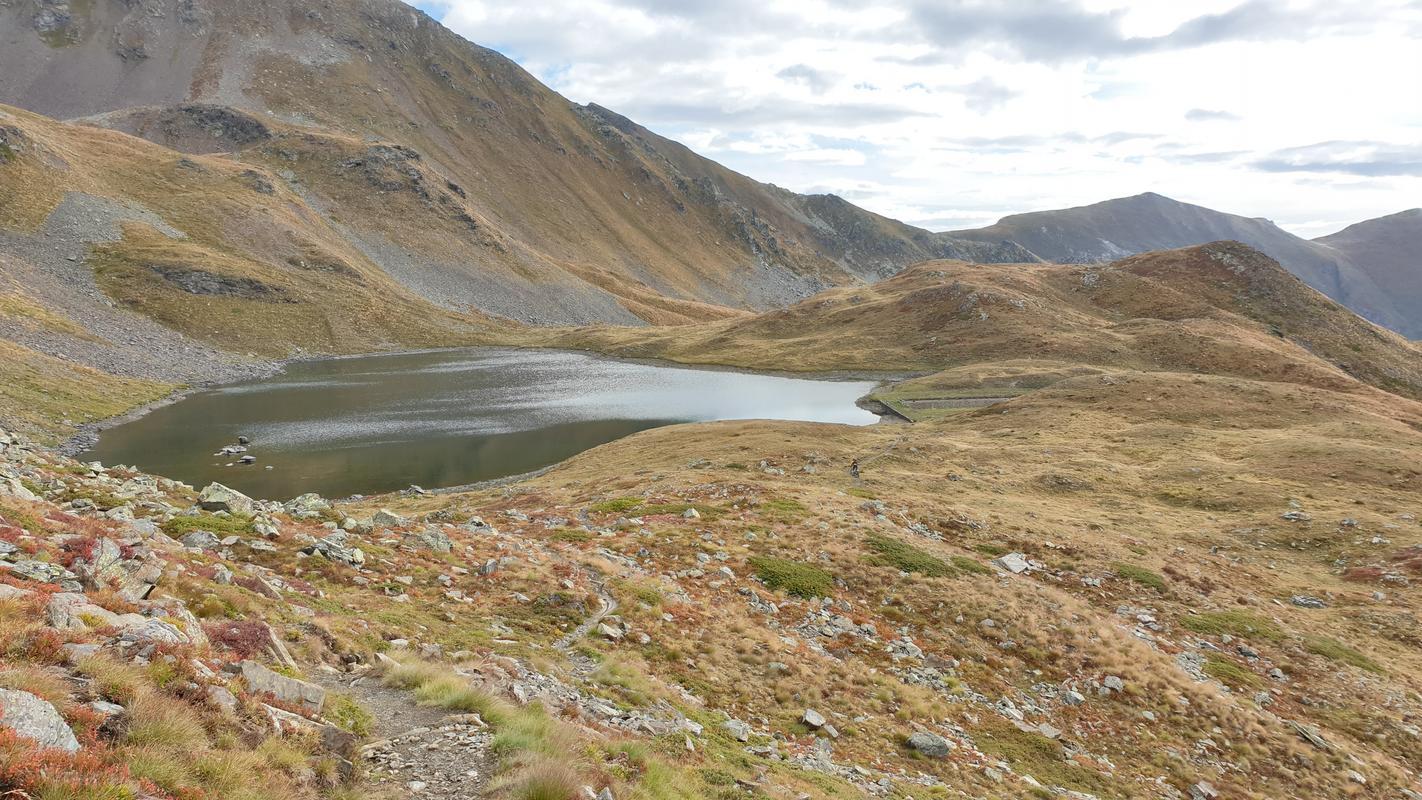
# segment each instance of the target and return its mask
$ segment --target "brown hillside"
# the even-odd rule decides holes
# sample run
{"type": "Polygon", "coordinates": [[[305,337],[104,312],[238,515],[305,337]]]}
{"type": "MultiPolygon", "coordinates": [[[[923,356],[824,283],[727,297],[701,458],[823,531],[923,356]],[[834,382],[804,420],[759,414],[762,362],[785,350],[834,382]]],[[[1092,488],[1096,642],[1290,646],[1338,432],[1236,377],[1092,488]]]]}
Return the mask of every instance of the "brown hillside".
{"type": "Polygon", "coordinates": [[[1422,395],[1422,350],[1398,336],[1368,323],[1302,283],[1269,258],[1239,243],[1224,242],[1179,250],[1147,254],[1100,266],[972,265],[959,262],[934,262],[918,265],[874,286],[833,290],[789,308],[739,320],[659,330],[601,329],[562,335],[556,340],[636,356],[809,371],[827,369],[930,371],[959,365],[1018,359],[1034,359],[1130,369],[1209,373],[1344,389],[1359,380],[1406,396],[1422,395]]]}
{"type": "Polygon", "coordinates": [[[110,126],[189,153],[227,152],[271,170],[271,179],[306,197],[364,256],[428,301],[457,311],[470,304],[485,312],[531,323],[660,323],[720,317],[713,307],[765,308],[799,299],[830,285],[881,277],[924,258],[1030,259],[1018,246],[959,242],[865,212],[835,197],[805,197],[738,175],[600,106],[571,104],[496,52],[469,43],[397,0],[330,0],[317,6],[285,0],[230,3],[213,0],[156,0],[138,6],[118,0],[74,4],[61,19],[35,14],[28,4],[0,6],[0,100],[44,114],[110,126]],[[654,293],[692,304],[674,308],[650,298],[654,293]]]}

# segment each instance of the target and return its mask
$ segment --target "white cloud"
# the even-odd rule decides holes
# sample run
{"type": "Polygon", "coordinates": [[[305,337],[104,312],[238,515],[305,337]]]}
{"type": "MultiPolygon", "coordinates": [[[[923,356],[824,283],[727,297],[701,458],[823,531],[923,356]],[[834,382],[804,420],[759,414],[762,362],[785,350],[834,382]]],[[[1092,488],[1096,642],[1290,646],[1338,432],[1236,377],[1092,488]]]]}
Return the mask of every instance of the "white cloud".
{"type": "Polygon", "coordinates": [[[552,0],[523,5],[491,0],[436,0],[431,12],[461,35],[507,54],[574,101],[602,104],[755,178],[800,191],[834,191],[875,211],[939,229],[989,223],[1005,213],[1080,204],[1149,190],[1227,211],[1269,217],[1305,235],[1327,234],[1334,225],[1416,206],[1421,195],[1422,95],[1409,90],[1411,77],[1422,74],[1422,5],[1412,0],[1341,3],[1316,0],[875,0],[552,0]]]}

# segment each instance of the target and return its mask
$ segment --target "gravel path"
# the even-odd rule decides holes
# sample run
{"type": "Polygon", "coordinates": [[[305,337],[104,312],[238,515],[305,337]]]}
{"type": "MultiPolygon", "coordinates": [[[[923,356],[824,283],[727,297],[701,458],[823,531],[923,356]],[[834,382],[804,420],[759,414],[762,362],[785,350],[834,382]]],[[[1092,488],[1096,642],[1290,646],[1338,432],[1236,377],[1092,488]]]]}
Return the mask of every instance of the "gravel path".
{"type": "Polygon", "coordinates": [[[369,770],[369,782],[387,791],[393,790],[397,795],[438,800],[466,800],[485,796],[497,762],[490,751],[492,733],[475,715],[450,715],[442,710],[418,706],[409,692],[384,686],[377,678],[369,676],[348,680],[346,676],[326,674],[317,677],[327,688],[348,694],[372,714],[375,724],[371,742],[360,750],[369,770]]]}

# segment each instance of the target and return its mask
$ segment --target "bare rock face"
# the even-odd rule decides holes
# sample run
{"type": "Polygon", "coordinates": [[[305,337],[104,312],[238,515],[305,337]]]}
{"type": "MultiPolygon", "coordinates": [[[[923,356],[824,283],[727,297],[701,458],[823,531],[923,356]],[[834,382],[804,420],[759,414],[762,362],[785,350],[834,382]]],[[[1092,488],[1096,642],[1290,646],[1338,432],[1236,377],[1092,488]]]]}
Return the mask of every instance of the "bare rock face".
{"type": "Polygon", "coordinates": [[[80,746],[73,732],[51,703],[30,693],[16,690],[0,689],[0,725],[13,731],[20,736],[35,741],[42,747],[73,752],[80,750],[80,746]]]}

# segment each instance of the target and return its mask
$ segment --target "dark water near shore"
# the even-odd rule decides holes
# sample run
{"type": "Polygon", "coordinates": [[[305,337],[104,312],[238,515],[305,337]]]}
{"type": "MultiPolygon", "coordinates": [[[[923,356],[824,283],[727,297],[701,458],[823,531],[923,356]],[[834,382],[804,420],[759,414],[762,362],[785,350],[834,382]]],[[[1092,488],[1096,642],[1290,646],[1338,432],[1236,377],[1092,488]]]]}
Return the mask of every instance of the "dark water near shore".
{"type": "Polygon", "coordinates": [[[869,424],[877,418],[853,404],[875,384],[859,381],[821,381],[623,362],[561,351],[474,349],[297,362],[277,376],[203,391],[104,432],[82,459],[129,465],[199,486],[215,480],[257,497],[285,499],[310,490],[331,497],[392,491],[414,484],[433,489],[530,472],[639,430],[683,422],[737,419],[774,419],[869,424]],[[238,435],[250,436],[255,466],[232,465],[238,457],[213,455],[223,446],[236,443],[238,435]]]}

